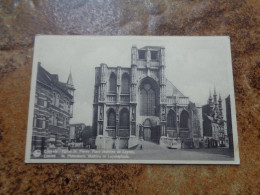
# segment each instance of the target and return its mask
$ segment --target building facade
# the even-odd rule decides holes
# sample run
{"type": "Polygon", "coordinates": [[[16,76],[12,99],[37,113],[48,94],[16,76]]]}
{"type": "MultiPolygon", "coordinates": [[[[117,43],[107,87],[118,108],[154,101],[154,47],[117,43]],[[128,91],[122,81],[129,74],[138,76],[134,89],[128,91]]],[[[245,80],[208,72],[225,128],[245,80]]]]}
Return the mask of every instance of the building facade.
{"type": "Polygon", "coordinates": [[[227,132],[229,148],[232,149],[233,149],[233,137],[232,122],[231,106],[230,98],[230,94],[225,100],[226,106],[226,110],[227,126],[227,132]]]}
{"type": "Polygon", "coordinates": [[[206,144],[205,142],[206,147],[214,147],[225,146],[225,125],[226,127],[225,122],[223,118],[223,114],[222,101],[220,94],[218,101],[217,98],[216,90],[214,89],[213,99],[210,92],[208,103],[202,107],[203,117],[203,133],[204,137],[206,144]]]}
{"type": "Polygon", "coordinates": [[[79,143],[78,145],[82,145],[82,147],[86,148],[86,147],[94,149],[95,148],[95,144],[93,142],[94,138],[93,140],[92,126],[87,126],[83,123],[78,123],[74,124],[70,124],[70,137],[69,141],[71,146],[76,146],[77,144],[74,143],[79,143]]]}
{"type": "Polygon", "coordinates": [[[71,72],[66,83],[60,82],[57,74],[51,74],[42,67],[40,63],[38,63],[38,68],[36,84],[36,88],[34,108],[33,130],[32,133],[32,152],[35,150],[39,150],[43,151],[48,148],[62,147],[66,145],[69,140],[69,122],[73,115],[74,91],[75,89],[73,84],[71,72]]]}
{"type": "Polygon", "coordinates": [[[131,67],[110,67],[105,64],[101,64],[100,67],[95,67],[95,82],[93,112],[93,130],[95,131],[97,148],[130,148],[138,144],[139,140],[143,140],[154,142],[163,145],[167,145],[170,140],[179,138],[183,142],[198,146],[196,139],[203,137],[202,124],[202,108],[189,101],[189,98],[182,94],[165,76],[165,49],[162,47],[149,46],[138,49],[134,45],[131,50],[131,67]]]}

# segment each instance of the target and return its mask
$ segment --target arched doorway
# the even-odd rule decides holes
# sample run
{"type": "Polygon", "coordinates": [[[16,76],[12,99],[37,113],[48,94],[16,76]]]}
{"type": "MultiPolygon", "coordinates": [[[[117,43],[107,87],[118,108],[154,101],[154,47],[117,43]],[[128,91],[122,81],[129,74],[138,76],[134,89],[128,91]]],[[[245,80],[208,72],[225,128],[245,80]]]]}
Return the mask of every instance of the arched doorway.
{"type": "Polygon", "coordinates": [[[152,129],[151,121],[148,119],[146,119],[143,124],[143,139],[147,141],[151,141],[152,129]]]}
{"type": "Polygon", "coordinates": [[[142,136],[145,141],[148,141],[153,142],[158,144],[159,143],[160,135],[160,126],[155,124],[155,121],[152,119],[147,118],[143,123],[142,127],[143,131],[142,132],[142,136]]]}

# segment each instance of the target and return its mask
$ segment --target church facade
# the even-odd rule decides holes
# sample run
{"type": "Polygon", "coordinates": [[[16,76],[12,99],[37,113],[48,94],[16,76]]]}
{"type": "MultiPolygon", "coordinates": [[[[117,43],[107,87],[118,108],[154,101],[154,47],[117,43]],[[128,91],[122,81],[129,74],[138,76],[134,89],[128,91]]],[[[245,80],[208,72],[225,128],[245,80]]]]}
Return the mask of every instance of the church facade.
{"type": "Polygon", "coordinates": [[[108,149],[115,148],[130,148],[138,145],[140,140],[144,140],[167,146],[173,139],[178,140],[188,147],[198,147],[198,140],[203,137],[202,120],[202,109],[190,101],[188,97],[182,94],[165,76],[165,48],[152,46],[147,46],[139,49],[133,45],[131,52],[131,67],[110,67],[105,64],[101,64],[100,67],[95,67],[95,81],[93,111],[93,128],[96,138],[96,147],[108,149]]]}

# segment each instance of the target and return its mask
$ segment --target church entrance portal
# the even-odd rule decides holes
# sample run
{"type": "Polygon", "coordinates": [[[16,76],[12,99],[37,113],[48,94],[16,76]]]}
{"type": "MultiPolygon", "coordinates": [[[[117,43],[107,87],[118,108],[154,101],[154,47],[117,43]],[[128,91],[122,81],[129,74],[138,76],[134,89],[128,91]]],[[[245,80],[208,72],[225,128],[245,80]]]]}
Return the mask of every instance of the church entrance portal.
{"type": "Polygon", "coordinates": [[[151,127],[144,127],[144,140],[147,141],[151,141],[151,127]]]}
{"type": "Polygon", "coordinates": [[[154,142],[155,143],[159,143],[160,135],[160,126],[152,126],[152,124],[150,120],[151,119],[146,119],[143,124],[143,139],[146,141],[154,142]]]}

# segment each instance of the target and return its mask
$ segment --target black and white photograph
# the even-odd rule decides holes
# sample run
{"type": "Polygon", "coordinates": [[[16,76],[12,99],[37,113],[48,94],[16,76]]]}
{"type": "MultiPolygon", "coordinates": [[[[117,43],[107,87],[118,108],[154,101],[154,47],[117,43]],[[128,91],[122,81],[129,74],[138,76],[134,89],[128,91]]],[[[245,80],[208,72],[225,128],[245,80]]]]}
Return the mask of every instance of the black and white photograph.
{"type": "Polygon", "coordinates": [[[29,110],[25,160],[26,163],[114,163],[169,164],[240,164],[239,154],[235,102],[230,42],[230,38],[226,36],[211,36],[203,37],[179,36],[71,36],[37,35],[35,39],[29,110]]]}

